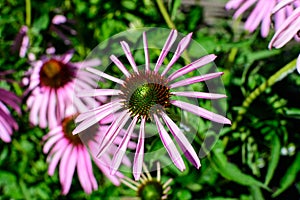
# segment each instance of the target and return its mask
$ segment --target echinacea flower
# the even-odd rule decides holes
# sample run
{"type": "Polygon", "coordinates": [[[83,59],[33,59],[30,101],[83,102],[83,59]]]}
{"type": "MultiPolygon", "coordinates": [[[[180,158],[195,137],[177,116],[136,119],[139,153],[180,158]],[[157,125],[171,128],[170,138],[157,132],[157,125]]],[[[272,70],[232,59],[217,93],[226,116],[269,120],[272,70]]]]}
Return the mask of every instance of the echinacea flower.
{"type": "Polygon", "coordinates": [[[94,80],[98,80],[96,76],[86,71],[79,70],[82,64],[83,65],[91,67],[99,65],[100,61],[97,59],[81,62],[74,63],[70,62],[73,55],[73,51],[69,51],[61,56],[56,55],[44,56],[39,60],[32,62],[32,67],[27,74],[29,77],[24,79],[24,84],[28,84],[28,88],[25,93],[25,96],[29,96],[27,100],[27,106],[30,111],[29,118],[30,116],[30,122],[34,125],[38,125],[42,128],[49,126],[50,128],[58,125],[65,116],[65,110],[68,105],[74,104],[78,112],[82,112],[88,109],[84,102],[88,102],[90,104],[96,104],[98,100],[90,97],[82,99],[77,98],[74,94],[75,86],[75,80],[76,82],[76,88],[80,89],[85,88],[93,88],[94,80]]]}
{"type": "MultiPolygon", "coordinates": [[[[261,36],[266,37],[269,33],[270,28],[272,23],[272,11],[280,0],[230,0],[225,7],[228,11],[230,9],[235,9],[236,11],[234,14],[233,18],[236,19],[244,14],[248,10],[254,7],[247,19],[244,26],[245,30],[247,30],[251,33],[255,31],[261,23],[261,36]]],[[[290,15],[294,8],[293,6],[289,6],[291,7],[286,7],[275,14],[273,19],[274,19],[275,30],[277,30],[287,17],[290,15]]],[[[300,2],[296,3],[296,7],[300,2]]]]}
{"type": "MultiPolygon", "coordinates": [[[[292,13],[284,22],[278,29],[275,33],[269,44],[269,48],[271,49],[273,47],[277,48],[281,48],[293,38],[298,36],[298,35],[300,28],[300,2],[298,1],[297,1],[299,3],[299,7],[292,12],[292,13]]],[[[295,1],[287,0],[280,2],[282,3],[278,5],[274,11],[274,12],[278,12],[290,3],[295,2],[297,2],[295,1]]],[[[300,56],[299,54],[297,61],[297,70],[300,74],[300,56]]]]}
{"type": "Polygon", "coordinates": [[[226,95],[201,92],[181,91],[176,91],[176,89],[185,86],[219,77],[223,74],[222,72],[210,73],[205,75],[197,76],[178,81],[176,79],[205,65],[212,62],[216,57],[215,55],[207,55],[185,66],[171,74],[167,75],[171,68],[187,47],[193,34],[189,34],[180,41],[172,59],[162,73],[160,70],[165,57],[166,57],[177,37],[177,30],[172,30],[163,48],[153,71],[150,68],[148,49],[148,44],[145,31],[143,34],[143,38],[145,57],[145,69],[139,69],[132,55],[128,44],[124,40],[121,43],[122,48],[133,70],[131,73],[114,54],[109,57],[125,76],[123,80],[92,68],[86,68],[87,70],[104,78],[112,81],[118,84],[119,89],[103,89],[83,90],[77,95],[83,97],[109,95],[113,97],[112,101],[94,109],[81,114],[75,119],[76,123],[80,122],[73,132],[75,134],[84,130],[110,114],[114,114],[115,118],[105,135],[99,149],[98,157],[100,158],[124,127],[126,123],[130,123],[123,139],[114,156],[111,168],[111,173],[114,174],[118,169],[127,147],[135,127],[139,124],[140,126],[138,137],[138,142],[133,164],[133,173],[136,180],[140,177],[144,155],[144,147],[145,129],[147,125],[147,121],[151,120],[155,122],[160,137],[162,142],[173,162],[182,172],[186,168],[181,156],[170,136],[167,132],[161,120],[164,122],[187,158],[196,168],[200,168],[200,161],[195,151],[181,130],[165,111],[167,107],[174,106],[209,120],[223,124],[231,124],[230,120],[222,116],[209,111],[196,105],[173,99],[176,96],[181,96],[194,98],[213,99],[224,98],[226,95]]]}
{"type": "Polygon", "coordinates": [[[141,174],[141,178],[139,182],[133,180],[125,176],[125,177],[121,179],[121,182],[130,188],[137,192],[137,197],[140,197],[140,199],[145,200],[163,200],[168,198],[168,193],[171,189],[170,184],[171,183],[173,179],[171,178],[164,182],[161,179],[160,163],[158,161],[157,163],[157,174],[156,178],[152,177],[148,169],[144,163],[143,165],[144,173],[141,174]]]}
{"type": "MultiPolygon", "coordinates": [[[[97,150],[98,145],[97,142],[102,139],[102,135],[108,127],[105,122],[100,122],[100,126],[98,126],[96,130],[90,131],[92,129],[97,127],[92,127],[84,132],[82,137],[78,135],[73,135],[72,131],[75,125],[73,120],[75,115],[71,115],[65,118],[64,118],[61,124],[51,130],[43,139],[45,142],[43,149],[43,153],[48,154],[47,162],[49,162],[48,173],[52,177],[59,162],[59,179],[62,186],[62,194],[65,195],[69,192],[74,174],[76,168],[79,181],[85,193],[89,194],[99,188],[93,171],[92,162],[93,161],[103,174],[115,185],[120,185],[120,180],[123,176],[120,172],[114,176],[109,174],[109,166],[111,162],[111,156],[117,147],[113,146],[106,153],[101,161],[93,156],[97,150]],[[85,134],[89,134],[89,138],[83,138],[85,134]],[[89,152],[88,148],[92,152],[92,156],[89,152]],[[89,133],[92,132],[92,135],[89,133]]],[[[130,161],[128,159],[123,161],[126,165],[130,165],[130,161]]],[[[135,147],[133,142],[131,148],[135,147]]]]}
{"type": "Polygon", "coordinates": [[[0,88],[0,137],[2,141],[7,142],[5,143],[11,142],[11,136],[13,132],[13,131],[18,129],[18,125],[17,123],[11,114],[10,110],[6,107],[9,106],[12,108],[20,114],[21,112],[19,105],[21,101],[19,97],[18,97],[13,93],[4,89],[0,88]]]}
{"type": "Polygon", "coordinates": [[[20,57],[22,58],[25,57],[27,51],[29,46],[28,28],[27,26],[23,25],[20,29],[15,39],[11,48],[11,49],[13,53],[18,52],[20,57]]]}

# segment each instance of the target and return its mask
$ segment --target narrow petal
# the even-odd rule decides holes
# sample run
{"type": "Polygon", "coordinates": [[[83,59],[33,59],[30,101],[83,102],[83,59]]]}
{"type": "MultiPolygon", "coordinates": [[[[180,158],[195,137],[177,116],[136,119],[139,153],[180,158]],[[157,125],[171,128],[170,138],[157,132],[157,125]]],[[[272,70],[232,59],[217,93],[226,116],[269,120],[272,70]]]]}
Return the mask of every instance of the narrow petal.
{"type": "Polygon", "coordinates": [[[185,136],[175,123],[163,112],[161,114],[163,119],[180,147],[186,157],[198,170],[200,166],[201,166],[199,158],[194,149],[185,136]]]}
{"type": "Polygon", "coordinates": [[[129,46],[125,41],[121,41],[120,43],[121,43],[122,48],[125,53],[126,56],[132,67],[135,73],[136,72],[138,74],[139,74],[137,66],[131,53],[129,46]]]}
{"type": "Polygon", "coordinates": [[[92,169],[88,169],[85,164],[86,160],[91,162],[90,159],[85,159],[85,156],[89,156],[84,153],[87,150],[83,147],[85,146],[78,146],[78,151],[77,168],[77,172],[80,183],[85,192],[85,193],[89,194],[92,192],[92,188],[91,183],[89,180],[88,171],[92,169]]]}
{"type": "Polygon", "coordinates": [[[130,115],[126,110],[122,112],[118,117],[111,125],[108,130],[105,134],[105,136],[102,141],[100,145],[98,155],[97,153],[97,158],[100,158],[104,152],[108,149],[113,142],[115,138],[119,133],[129,119],[130,117],[130,115]]]}
{"type": "Polygon", "coordinates": [[[194,70],[204,66],[209,63],[215,60],[216,56],[214,54],[210,54],[205,56],[204,56],[188,65],[185,66],[171,74],[168,78],[169,81],[171,81],[188,73],[194,70]]]}
{"type": "Polygon", "coordinates": [[[148,43],[146,35],[146,32],[143,32],[143,42],[144,46],[145,62],[145,71],[149,71],[150,69],[150,62],[148,50],[148,43]]]}
{"type": "Polygon", "coordinates": [[[66,148],[62,155],[60,162],[59,169],[59,178],[60,182],[63,186],[63,188],[66,182],[65,181],[66,173],[68,170],[68,165],[70,158],[73,147],[72,144],[68,143],[66,148]]]}
{"type": "Polygon", "coordinates": [[[51,90],[50,93],[48,107],[48,112],[47,110],[48,115],[48,119],[49,127],[52,128],[56,127],[58,123],[58,122],[56,121],[61,120],[57,118],[56,113],[56,104],[57,106],[56,94],[54,90],[51,90]]]}
{"type": "Polygon", "coordinates": [[[200,76],[197,76],[190,78],[185,79],[174,83],[170,85],[170,88],[175,88],[188,85],[196,83],[201,82],[215,78],[220,76],[224,73],[222,72],[214,72],[216,73],[211,73],[200,76]]]}
{"type": "Polygon", "coordinates": [[[63,134],[59,133],[55,135],[48,140],[47,141],[44,145],[43,150],[43,151],[45,154],[48,153],[52,146],[59,140],[63,137],[63,134]]]}
{"type": "Polygon", "coordinates": [[[98,187],[97,181],[93,173],[93,169],[92,164],[91,157],[88,151],[87,151],[85,146],[81,147],[85,149],[86,150],[82,152],[85,154],[84,158],[84,162],[86,167],[89,179],[90,182],[92,187],[92,190],[96,190],[98,187]]]}
{"type": "Polygon", "coordinates": [[[157,72],[158,72],[159,69],[164,59],[168,53],[171,48],[177,37],[177,32],[176,30],[172,30],[169,35],[166,41],[159,57],[155,66],[154,71],[157,72]]]}
{"type": "Polygon", "coordinates": [[[135,180],[139,180],[141,174],[143,162],[144,156],[144,146],[145,128],[145,118],[142,118],[141,122],[139,135],[138,142],[134,159],[133,168],[133,173],[135,180]]]}
{"type": "Polygon", "coordinates": [[[300,28],[300,7],[299,7],[293,11],[293,12],[284,22],[278,29],[275,33],[268,46],[271,50],[272,46],[276,48],[280,48],[282,47],[296,35],[300,28]]]}
{"type": "Polygon", "coordinates": [[[221,115],[216,114],[212,112],[198,106],[188,103],[180,101],[175,100],[171,100],[170,103],[180,108],[196,115],[212,121],[223,124],[231,124],[231,121],[228,119],[221,115]]]}
{"type": "Polygon", "coordinates": [[[69,62],[71,59],[74,53],[74,50],[70,50],[66,52],[61,58],[61,62],[65,63],[65,64],[69,62]]]}
{"type": "Polygon", "coordinates": [[[93,116],[83,121],[74,129],[72,133],[75,134],[77,134],[85,130],[95,124],[109,115],[119,110],[121,108],[120,104],[118,107],[118,105],[114,107],[108,107],[95,113],[93,111],[93,116]]]}
{"type": "Polygon", "coordinates": [[[289,4],[293,3],[295,0],[281,0],[281,2],[280,0],[272,10],[272,14],[276,13],[277,12],[281,9],[289,4]]]}
{"type": "Polygon", "coordinates": [[[130,74],[126,68],[122,63],[115,55],[111,55],[110,58],[114,63],[122,72],[127,78],[130,77],[130,74]]]}
{"type": "Polygon", "coordinates": [[[182,158],[176,147],[171,138],[164,128],[156,114],[154,114],[154,119],[156,123],[161,140],[168,153],[176,167],[181,171],[183,171],[185,170],[185,166],[182,158]]]}
{"type": "Polygon", "coordinates": [[[227,96],[223,94],[210,93],[202,92],[194,92],[190,91],[192,92],[173,92],[170,94],[177,96],[182,96],[194,98],[211,99],[215,99],[226,98],[227,96]]]}
{"type": "Polygon", "coordinates": [[[122,92],[120,90],[112,89],[87,89],[78,93],[77,94],[78,97],[82,97],[99,96],[107,96],[118,95],[122,92]]]}
{"type": "Polygon", "coordinates": [[[129,142],[133,131],[136,125],[137,120],[138,118],[136,117],[138,116],[134,117],[128,128],[126,132],[126,134],[123,138],[123,139],[118,148],[115,154],[114,154],[112,163],[111,168],[111,174],[114,175],[118,169],[122,161],[124,156],[129,142]]]}
{"type": "Polygon", "coordinates": [[[161,75],[164,76],[170,69],[173,65],[178,59],[187,47],[190,42],[192,35],[192,33],[190,33],[182,39],[179,43],[175,52],[171,60],[167,66],[164,70],[161,75]]]}
{"type": "Polygon", "coordinates": [[[106,79],[110,80],[119,84],[123,84],[124,82],[124,81],[115,77],[109,75],[99,70],[93,68],[87,67],[86,70],[97,75],[106,79]]]}
{"type": "Polygon", "coordinates": [[[69,160],[66,166],[67,167],[65,172],[64,173],[66,174],[62,186],[62,194],[67,194],[69,192],[73,178],[74,173],[77,161],[77,148],[73,148],[71,153],[70,156],[69,160]]]}
{"type": "Polygon", "coordinates": [[[255,3],[258,1],[256,0],[248,0],[240,6],[239,5],[239,9],[234,13],[233,18],[236,19],[241,15],[249,8],[255,3]]]}

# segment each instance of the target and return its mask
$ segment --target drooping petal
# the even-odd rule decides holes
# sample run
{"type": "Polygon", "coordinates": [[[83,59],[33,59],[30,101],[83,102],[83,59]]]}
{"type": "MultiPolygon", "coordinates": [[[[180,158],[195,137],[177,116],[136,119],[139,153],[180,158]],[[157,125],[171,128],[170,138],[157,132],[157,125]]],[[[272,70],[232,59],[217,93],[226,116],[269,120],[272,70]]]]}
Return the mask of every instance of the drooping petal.
{"type": "Polygon", "coordinates": [[[120,115],[118,117],[111,125],[105,134],[105,135],[100,145],[98,155],[97,153],[97,158],[101,158],[102,154],[108,149],[113,142],[115,138],[119,133],[129,119],[130,118],[130,114],[125,110],[126,111],[122,111],[120,115]]]}
{"type": "Polygon", "coordinates": [[[214,54],[210,54],[205,56],[204,56],[197,60],[183,67],[171,74],[168,78],[169,81],[171,81],[188,73],[199,68],[204,66],[209,63],[215,60],[216,56],[214,54]]]}
{"type": "Polygon", "coordinates": [[[70,152],[70,157],[68,163],[66,165],[67,169],[66,167],[65,175],[65,179],[63,180],[62,189],[62,194],[67,194],[69,192],[73,178],[74,173],[77,161],[77,148],[73,148],[71,154],[70,152]]]}
{"type": "Polygon", "coordinates": [[[129,142],[133,131],[136,125],[137,119],[138,119],[137,116],[135,116],[129,126],[126,132],[126,134],[123,138],[123,139],[118,148],[115,154],[114,155],[111,167],[111,174],[114,175],[118,169],[122,161],[124,156],[129,142]]]}
{"type": "Polygon", "coordinates": [[[111,55],[110,58],[114,63],[122,72],[127,78],[130,77],[130,74],[126,68],[122,63],[115,55],[111,55]]]}
{"type": "Polygon", "coordinates": [[[161,115],[166,124],[177,142],[182,150],[184,154],[187,158],[198,170],[200,166],[201,166],[199,158],[194,149],[185,136],[175,123],[163,112],[161,112],[161,115]]]}
{"type": "Polygon", "coordinates": [[[221,115],[216,114],[212,112],[198,106],[188,103],[180,101],[175,100],[171,100],[170,103],[180,108],[196,115],[202,117],[211,121],[212,121],[223,124],[231,124],[231,121],[223,116],[221,115]]]}
{"type": "Polygon", "coordinates": [[[82,97],[97,96],[106,96],[119,95],[121,91],[120,90],[112,89],[87,89],[83,91],[80,91],[77,95],[78,97],[82,97]]]}
{"type": "Polygon", "coordinates": [[[143,162],[144,156],[144,149],[145,125],[145,118],[142,118],[141,121],[139,135],[138,142],[135,155],[134,157],[133,168],[133,173],[135,180],[139,180],[141,174],[143,162]]]}
{"type": "Polygon", "coordinates": [[[296,0],[281,0],[281,2],[280,0],[272,10],[272,14],[276,13],[277,12],[284,7],[294,2],[296,0]]]}
{"type": "Polygon", "coordinates": [[[171,60],[167,66],[164,70],[161,75],[164,76],[170,69],[178,59],[187,47],[191,39],[192,35],[192,33],[190,33],[182,39],[179,43],[175,52],[171,60]]]}
{"type": "Polygon", "coordinates": [[[300,29],[300,7],[299,7],[293,11],[293,12],[284,22],[278,29],[271,40],[268,46],[271,50],[272,46],[276,48],[280,48],[282,47],[295,36],[300,29]]]}
{"type": "Polygon", "coordinates": [[[111,107],[111,106],[104,108],[104,109],[97,112],[96,113],[92,111],[92,113],[93,115],[89,118],[83,121],[74,129],[72,133],[75,134],[77,134],[88,128],[97,123],[101,120],[108,116],[109,115],[119,110],[122,107],[119,105],[115,105],[115,107],[111,107]]]}
{"type": "Polygon", "coordinates": [[[145,71],[149,71],[150,69],[150,65],[149,67],[150,63],[148,48],[148,44],[146,34],[146,32],[143,32],[143,43],[144,47],[145,61],[145,71]]]}
{"type": "Polygon", "coordinates": [[[120,42],[123,50],[125,54],[133,69],[135,73],[139,74],[137,66],[131,53],[129,46],[125,41],[122,41],[120,42]]]}
{"type": "Polygon", "coordinates": [[[168,53],[171,48],[177,37],[177,31],[175,30],[171,30],[171,31],[166,41],[159,57],[155,66],[154,71],[157,72],[158,72],[159,69],[164,59],[168,53]]]}
{"type": "Polygon", "coordinates": [[[85,164],[86,160],[87,162],[91,162],[91,161],[88,154],[83,153],[86,151],[87,151],[84,146],[78,146],[78,151],[77,168],[77,172],[80,183],[85,192],[85,193],[89,194],[92,192],[92,188],[91,183],[89,180],[88,171],[93,169],[88,169],[85,164]],[[88,156],[88,159],[85,159],[85,156],[88,156]]]}
{"type": "Polygon", "coordinates": [[[99,70],[93,68],[87,67],[86,70],[97,75],[106,79],[110,80],[119,84],[124,84],[124,81],[122,80],[107,74],[99,70]]]}
{"type": "Polygon", "coordinates": [[[182,96],[195,98],[210,99],[215,99],[226,98],[227,96],[223,94],[212,93],[200,92],[191,92],[193,91],[189,92],[190,91],[186,92],[173,92],[170,94],[177,96],[182,96]]]}
{"type": "Polygon", "coordinates": [[[174,83],[170,85],[170,88],[175,88],[183,86],[192,84],[208,80],[221,76],[224,73],[222,72],[214,72],[216,73],[211,73],[199,76],[195,76],[195,77],[185,79],[174,83]]]}
{"type": "Polygon", "coordinates": [[[154,118],[161,140],[169,155],[171,159],[175,165],[180,171],[184,171],[185,169],[185,165],[181,156],[171,138],[164,128],[156,114],[153,114],[154,118]]]}

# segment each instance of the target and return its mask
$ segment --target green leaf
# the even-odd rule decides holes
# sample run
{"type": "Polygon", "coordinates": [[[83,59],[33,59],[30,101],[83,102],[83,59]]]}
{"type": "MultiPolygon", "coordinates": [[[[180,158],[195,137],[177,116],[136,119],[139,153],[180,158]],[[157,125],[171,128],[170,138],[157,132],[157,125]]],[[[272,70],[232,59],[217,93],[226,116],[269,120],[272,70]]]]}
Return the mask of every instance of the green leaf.
{"type": "Polygon", "coordinates": [[[300,153],[297,153],[296,157],[294,161],[287,170],[285,174],[282,178],[280,182],[280,186],[278,190],[272,195],[272,197],[276,197],[277,196],[283,192],[290,186],[292,185],[292,184],[295,180],[297,176],[297,174],[300,170],[300,153]]]}
{"type": "Polygon", "coordinates": [[[263,200],[264,200],[264,197],[263,196],[260,188],[256,186],[251,186],[250,189],[250,193],[251,191],[252,198],[256,200],[256,199],[263,200]]]}
{"type": "Polygon", "coordinates": [[[38,30],[44,30],[48,27],[49,23],[49,17],[48,13],[46,13],[43,15],[34,22],[33,27],[34,27],[38,30]]]}
{"type": "Polygon", "coordinates": [[[248,186],[255,186],[263,188],[269,190],[269,188],[262,183],[251,176],[243,173],[235,164],[231,163],[226,160],[225,162],[224,159],[223,159],[225,155],[221,152],[220,151],[216,152],[215,148],[214,148],[211,155],[212,159],[215,165],[215,169],[225,178],[229,180],[233,181],[241,185],[248,186]],[[223,155],[221,157],[220,153],[221,154],[223,155]]]}
{"type": "Polygon", "coordinates": [[[176,17],[178,8],[179,8],[181,4],[181,0],[174,0],[173,6],[171,14],[171,18],[173,21],[176,17]]]}
{"type": "Polygon", "coordinates": [[[268,185],[272,178],[274,174],[276,168],[278,164],[280,156],[280,142],[279,137],[275,134],[273,134],[272,143],[272,145],[270,159],[266,176],[264,185],[268,185]]]}

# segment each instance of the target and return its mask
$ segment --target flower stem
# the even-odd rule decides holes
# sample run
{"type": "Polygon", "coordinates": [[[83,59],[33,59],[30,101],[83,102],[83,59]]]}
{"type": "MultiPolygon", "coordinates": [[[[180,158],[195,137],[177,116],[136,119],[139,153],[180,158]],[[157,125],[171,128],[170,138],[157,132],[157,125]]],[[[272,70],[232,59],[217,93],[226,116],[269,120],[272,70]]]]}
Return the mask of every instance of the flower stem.
{"type": "Polygon", "coordinates": [[[160,11],[164,18],[169,28],[174,29],[176,29],[176,27],[174,23],[172,22],[171,18],[168,13],[166,7],[165,7],[163,2],[161,1],[163,0],[156,0],[157,3],[160,11]]]}
{"type": "Polygon", "coordinates": [[[289,63],[282,68],[273,75],[265,82],[263,83],[252,92],[244,101],[242,105],[242,110],[241,108],[238,112],[238,115],[235,121],[234,121],[232,125],[232,129],[234,130],[237,128],[237,124],[241,121],[248,108],[255,99],[268,88],[270,87],[278,81],[282,80],[284,78],[291,73],[296,69],[296,59],[295,59],[289,63]]]}
{"type": "Polygon", "coordinates": [[[31,23],[31,0],[25,0],[25,5],[26,9],[25,7],[26,11],[26,22],[25,22],[28,27],[30,27],[31,23]]]}

